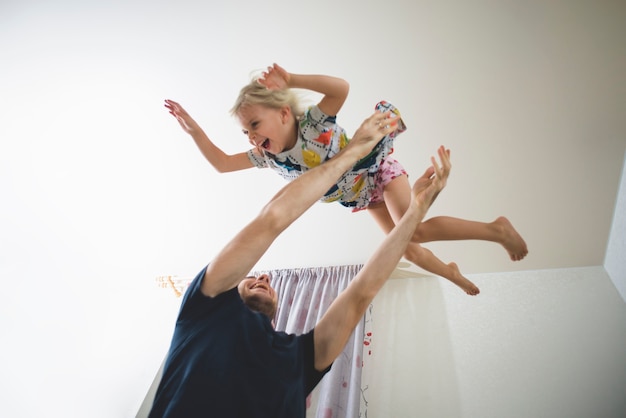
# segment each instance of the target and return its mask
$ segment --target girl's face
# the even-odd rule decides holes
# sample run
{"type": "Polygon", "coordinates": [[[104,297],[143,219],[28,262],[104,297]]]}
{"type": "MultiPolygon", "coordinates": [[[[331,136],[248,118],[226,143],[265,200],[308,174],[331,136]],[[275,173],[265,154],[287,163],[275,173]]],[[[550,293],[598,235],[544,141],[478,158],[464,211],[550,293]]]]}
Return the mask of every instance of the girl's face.
{"type": "Polygon", "coordinates": [[[237,115],[242,128],[243,133],[249,138],[250,143],[258,149],[261,154],[265,151],[275,155],[290,149],[295,145],[296,141],[295,120],[288,105],[279,109],[275,109],[259,105],[248,105],[241,108],[237,115]]]}

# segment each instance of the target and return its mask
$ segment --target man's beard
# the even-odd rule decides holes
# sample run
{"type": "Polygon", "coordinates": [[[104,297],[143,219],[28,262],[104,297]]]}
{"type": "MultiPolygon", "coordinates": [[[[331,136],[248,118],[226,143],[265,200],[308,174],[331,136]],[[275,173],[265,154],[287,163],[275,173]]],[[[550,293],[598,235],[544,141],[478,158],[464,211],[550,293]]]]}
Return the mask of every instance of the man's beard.
{"type": "Polygon", "coordinates": [[[247,296],[246,300],[244,300],[245,305],[250,309],[254,311],[262,313],[268,316],[273,321],[276,312],[276,308],[273,300],[266,297],[257,297],[257,295],[252,294],[247,296]]]}

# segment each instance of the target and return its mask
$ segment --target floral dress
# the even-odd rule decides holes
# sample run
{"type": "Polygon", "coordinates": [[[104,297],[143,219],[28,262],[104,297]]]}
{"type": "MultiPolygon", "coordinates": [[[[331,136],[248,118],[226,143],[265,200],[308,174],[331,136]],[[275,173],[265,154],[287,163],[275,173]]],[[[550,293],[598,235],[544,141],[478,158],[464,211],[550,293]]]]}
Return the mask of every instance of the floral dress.
{"type": "MultiPolygon", "coordinates": [[[[342,127],[336,123],[336,116],[330,116],[323,113],[318,106],[311,106],[299,120],[297,143],[291,149],[275,155],[265,151],[260,155],[256,153],[254,149],[248,150],[248,157],[257,168],[271,168],[288,181],[293,180],[308,170],[317,166],[333,157],[351,141],[342,127]]],[[[369,154],[358,162],[338,180],[336,184],[327,191],[321,201],[326,202],[337,202],[356,211],[367,208],[372,197],[372,193],[376,186],[375,178],[383,160],[393,152],[393,143],[396,136],[407,129],[401,118],[398,123],[398,129],[392,133],[382,138],[369,154]]],[[[392,105],[385,101],[381,101],[376,105],[376,109],[382,112],[391,111],[400,117],[399,111],[392,105]]]]}

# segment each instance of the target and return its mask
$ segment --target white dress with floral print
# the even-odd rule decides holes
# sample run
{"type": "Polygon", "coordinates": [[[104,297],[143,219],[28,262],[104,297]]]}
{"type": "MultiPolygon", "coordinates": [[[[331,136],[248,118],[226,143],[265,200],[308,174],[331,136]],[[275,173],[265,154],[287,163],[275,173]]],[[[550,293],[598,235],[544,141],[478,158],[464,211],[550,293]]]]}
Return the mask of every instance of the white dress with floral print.
{"type": "MultiPolygon", "coordinates": [[[[329,116],[325,114],[316,106],[312,106],[305,113],[299,121],[297,142],[293,148],[276,155],[264,151],[261,157],[254,149],[248,150],[248,157],[255,166],[261,168],[270,167],[289,182],[308,170],[317,166],[331,158],[347,145],[349,139],[344,129],[336,123],[336,116],[329,116]]],[[[397,134],[407,129],[400,118],[397,130],[382,139],[367,156],[356,163],[353,168],[344,174],[338,181],[324,196],[320,201],[327,202],[337,201],[343,205],[356,211],[366,208],[370,201],[372,191],[375,187],[375,176],[383,160],[393,152],[393,142],[397,134]]],[[[389,103],[382,101],[376,105],[376,109],[384,112],[390,110],[399,116],[399,111],[389,103]]]]}

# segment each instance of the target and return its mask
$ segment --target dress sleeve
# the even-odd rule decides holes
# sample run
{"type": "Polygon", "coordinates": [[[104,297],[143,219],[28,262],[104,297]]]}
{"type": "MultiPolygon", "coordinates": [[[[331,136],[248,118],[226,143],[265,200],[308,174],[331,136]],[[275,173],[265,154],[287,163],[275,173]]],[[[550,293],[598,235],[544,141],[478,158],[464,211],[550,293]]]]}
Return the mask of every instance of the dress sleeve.
{"type": "Polygon", "coordinates": [[[327,129],[333,128],[336,123],[336,116],[330,116],[322,112],[318,106],[315,105],[306,110],[305,117],[308,122],[315,126],[318,130],[322,132],[327,129]]]}
{"type": "Polygon", "coordinates": [[[258,168],[265,168],[269,166],[264,158],[264,157],[257,154],[254,149],[250,149],[247,153],[247,155],[249,159],[254,166],[258,168]]]}

